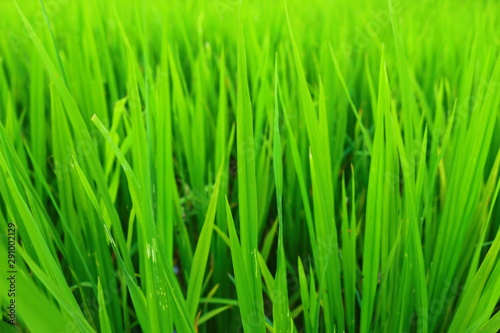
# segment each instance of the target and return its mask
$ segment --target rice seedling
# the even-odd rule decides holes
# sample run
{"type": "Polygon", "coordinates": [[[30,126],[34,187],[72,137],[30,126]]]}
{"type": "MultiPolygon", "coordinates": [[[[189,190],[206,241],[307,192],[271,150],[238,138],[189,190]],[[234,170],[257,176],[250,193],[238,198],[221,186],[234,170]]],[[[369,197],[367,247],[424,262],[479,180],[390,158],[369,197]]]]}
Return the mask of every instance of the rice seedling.
{"type": "Polygon", "coordinates": [[[496,332],[500,330],[500,200],[500,2],[490,0],[473,1],[429,0],[321,1],[152,0],[148,1],[0,0],[0,190],[1,332],[409,332],[496,332]]]}

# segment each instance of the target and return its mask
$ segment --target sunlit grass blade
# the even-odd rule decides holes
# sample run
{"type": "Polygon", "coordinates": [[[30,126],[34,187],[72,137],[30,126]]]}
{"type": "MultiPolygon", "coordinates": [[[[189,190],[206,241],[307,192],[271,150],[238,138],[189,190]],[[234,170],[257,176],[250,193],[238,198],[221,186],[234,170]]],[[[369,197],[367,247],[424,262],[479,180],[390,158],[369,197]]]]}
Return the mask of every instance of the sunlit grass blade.
{"type": "Polygon", "coordinates": [[[242,311],[242,321],[248,320],[248,315],[252,316],[253,325],[255,330],[265,331],[265,323],[263,309],[263,303],[259,270],[257,263],[258,237],[258,227],[257,194],[255,170],[255,147],[253,129],[252,112],[247,76],[247,67],[242,23],[240,23],[238,35],[237,62],[238,78],[236,130],[237,134],[238,178],[238,190],[240,232],[242,257],[248,274],[252,273],[252,278],[247,281],[246,287],[251,296],[250,313],[242,311]]]}
{"type": "Polygon", "coordinates": [[[223,160],[219,169],[215,183],[214,188],[209,204],[204,224],[203,225],[193,258],[193,263],[190,274],[190,279],[188,282],[188,292],[186,300],[190,317],[194,320],[201,295],[201,290],[203,279],[207,264],[214,224],[219,192],[222,173],[222,168],[224,165],[224,160],[223,160]]]}

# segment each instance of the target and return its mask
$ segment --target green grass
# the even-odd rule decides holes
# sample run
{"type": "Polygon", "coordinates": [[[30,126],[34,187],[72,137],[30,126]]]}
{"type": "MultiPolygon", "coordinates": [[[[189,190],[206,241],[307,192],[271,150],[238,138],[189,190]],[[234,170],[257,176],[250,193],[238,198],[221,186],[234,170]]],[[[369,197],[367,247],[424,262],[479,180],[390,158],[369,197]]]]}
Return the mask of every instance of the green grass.
{"type": "Polygon", "coordinates": [[[0,276],[1,332],[327,332],[463,332],[494,333],[500,330],[500,14],[499,1],[404,0],[348,1],[250,1],[224,0],[194,1],[0,0],[0,222],[4,236],[0,238],[0,276]],[[16,229],[15,266],[9,267],[9,230],[16,229]],[[15,295],[9,295],[10,270],[16,270],[15,295]],[[8,322],[11,300],[16,304],[15,327],[8,322]]]}

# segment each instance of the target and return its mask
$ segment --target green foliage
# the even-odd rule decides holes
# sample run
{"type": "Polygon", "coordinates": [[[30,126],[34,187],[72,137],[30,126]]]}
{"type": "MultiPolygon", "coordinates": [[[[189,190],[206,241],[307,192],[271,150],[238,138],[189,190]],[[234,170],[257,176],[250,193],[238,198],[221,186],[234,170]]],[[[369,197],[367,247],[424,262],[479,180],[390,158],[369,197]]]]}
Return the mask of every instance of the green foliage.
{"type": "Polygon", "coordinates": [[[14,223],[16,232],[16,326],[9,324],[8,266],[9,238],[0,236],[0,258],[3,276],[0,280],[1,332],[339,332],[496,332],[500,330],[500,199],[500,3],[496,1],[407,0],[343,1],[250,1],[220,0],[198,1],[0,0],[0,222],[4,236],[14,223]]]}

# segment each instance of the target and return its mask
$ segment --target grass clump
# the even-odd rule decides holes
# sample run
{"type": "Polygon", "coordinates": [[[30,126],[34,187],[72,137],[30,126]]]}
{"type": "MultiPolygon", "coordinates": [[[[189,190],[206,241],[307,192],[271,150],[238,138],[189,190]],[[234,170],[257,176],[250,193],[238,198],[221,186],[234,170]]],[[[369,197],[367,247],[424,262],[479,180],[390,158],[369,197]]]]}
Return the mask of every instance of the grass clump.
{"type": "MultiPolygon", "coordinates": [[[[500,5],[497,1],[307,1],[143,1],[81,1],[47,0],[37,2],[0,0],[0,221],[6,233],[15,226],[15,296],[8,294],[10,281],[1,278],[2,332],[493,332],[499,331],[500,269],[500,205],[497,197],[500,190],[500,5]],[[7,306],[14,298],[16,307],[15,325],[11,325],[7,306]]],[[[8,278],[9,237],[1,237],[2,270],[8,278]]]]}

